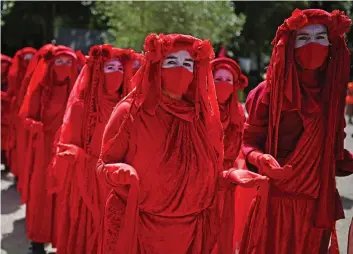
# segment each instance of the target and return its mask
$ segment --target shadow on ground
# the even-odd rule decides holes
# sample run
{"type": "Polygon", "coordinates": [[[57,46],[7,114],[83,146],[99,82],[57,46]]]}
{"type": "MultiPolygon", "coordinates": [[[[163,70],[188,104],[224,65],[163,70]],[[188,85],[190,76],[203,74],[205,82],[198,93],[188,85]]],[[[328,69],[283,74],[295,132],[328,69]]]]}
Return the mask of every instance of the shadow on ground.
{"type": "Polygon", "coordinates": [[[342,196],[341,195],[342,204],[344,209],[349,210],[353,207],[353,200],[349,198],[342,196]]]}
{"type": "Polygon", "coordinates": [[[1,249],[6,251],[9,254],[23,254],[28,253],[27,248],[28,250],[28,241],[26,237],[25,224],[25,220],[24,218],[19,220],[14,221],[13,226],[13,231],[10,233],[2,235],[1,248],[1,249]]]}

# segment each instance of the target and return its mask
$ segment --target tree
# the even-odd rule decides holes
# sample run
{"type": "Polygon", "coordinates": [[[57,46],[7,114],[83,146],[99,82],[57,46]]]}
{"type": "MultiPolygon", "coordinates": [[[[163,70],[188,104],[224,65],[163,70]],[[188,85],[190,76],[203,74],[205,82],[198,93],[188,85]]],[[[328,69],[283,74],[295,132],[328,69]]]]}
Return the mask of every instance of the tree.
{"type": "Polygon", "coordinates": [[[191,2],[178,1],[162,2],[128,1],[123,2],[103,1],[98,1],[93,7],[93,12],[102,18],[108,20],[109,31],[113,37],[113,41],[107,41],[121,47],[130,47],[141,51],[145,37],[150,33],[178,33],[189,34],[204,39],[209,39],[214,43],[229,41],[234,33],[241,31],[245,18],[242,14],[236,15],[233,11],[233,5],[229,2],[217,2],[205,1],[191,2]]]}

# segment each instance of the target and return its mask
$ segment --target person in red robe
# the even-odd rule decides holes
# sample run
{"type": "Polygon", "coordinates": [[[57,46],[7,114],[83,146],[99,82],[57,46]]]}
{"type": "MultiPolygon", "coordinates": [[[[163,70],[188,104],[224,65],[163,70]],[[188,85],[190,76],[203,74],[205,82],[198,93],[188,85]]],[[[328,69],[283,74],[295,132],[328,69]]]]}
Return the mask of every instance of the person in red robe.
{"type": "Polygon", "coordinates": [[[231,234],[221,232],[232,218],[225,220],[223,215],[228,215],[223,208],[223,200],[229,183],[238,181],[250,185],[267,179],[241,170],[223,171],[223,146],[222,139],[223,133],[219,115],[210,62],[214,56],[213,49],[209,41],[205,41],[186,35],[177,34],[163,35],[149,34],[144,43],[145,61],[132,80],[137,88],[117,105],[104,131],[102,149],[98,165],[98,172],[112,190],[109,194],[104,212],[98,252],[106,254],[115,253],[234,253],[231,234]]]}
{"type": "Polygon", "coordinates": [[[9,118],[10,106],[10,101],[7,96],[6,92],[8,87],[8,74],[10,67],[12,63],[12,59],[9,57],[5,55],[1,54],[0,63],[1,61],[1,162],[5,167],[5,171],[9,173],[9,169],[7,161],[7,156],[6,152],[8,149],[8,140],[10,120],[9,118]]]}
{"type": "Polygon", "coordinates": [[[57,249],[57,254],[68,254],[97,253],[98,233],[100,226],[100,220],[109,191],[105,185],[99,181],[96,175],[96,166],[101,149],[103,131],[116,104],[130,92],[130,82],[132,75],[132,59],[135,51],[127,49],[113,48],[110,44],[100,46],[93,46],[90,51],[88,60],[77,80],[69,99],[60,134],[57,153],[52,168],[52,174],[54,178],[54,191],[58,194],[60,201],[58,213],[59,221],[57,249]]]}
{"type": "MultiPolygon", "coordinates": [[[[224,132],[224,161],[223,163],[224,169],[228,169],[232,167],[244,168],[244,161],[241,157],[242,154],[238,157],[241,147],[245,119],[244,109],[238,98],[238,91],[245,88],[248,84],[248,78],[242,74],[240,66],[232,59],[225,57],[219,57],[212,61],[212,68],[215,84],[217,97],[220,113],[221,120],[224,132]]],[[[233,192],[229,192],[230,197],[234,205],[235,212],[236,214],[234,224],[236,225],[234,228],[234,244],[238,251],[240,243],[242,232],[245,225],[246,215],[251,201],[247,201],[248,197],[256,196],[258,190],[254,189],[245,188],[238,186],[233,192]]],[[[226,52],[224,46],[220,54],[226,52]]]]}
{"type": "Polygon", "coordinates": [[[10,125],[8,135],[8,149],[7,153],[9,162],[9,166],[12,173],[17,177],[18,167],[18,160],[16,150],[16,144],[18,141],[17,139],[19,120],[17,115],[19,110],[18,105],[19,96],[18,95],[21,88],[21,85],[30,62],[37,50],[31,47],[30,47],[26,47],[16,52],[13,61],[8,74],[8,87],[6,95],[7,99],[11,101],[8,109],[9,111],[4,113],[9,115],[10,125]]]}
{"type": "Polygon", "coordinates": [[[276,254],[327,253],[331,234],[332,235],[330,253],[339,253],[335,229],[335,222],[344,216],[340,198],[336,186],[335,175],[347,175],[353,173],[353,155],[344,148],[344,130],[345,124],[344,113],[346,86],[349,78],[350,58],[344,36],[351,24],[351,20],[340,11],[327,12],[319,9],[295,10],[292,14],[278,29],[273,43],[274,47],[269,67],[267,71],[266,80],[249,93],[246,103],[246,108],[249,116],[245,124],[242,149],[248,168],[270,178],[270,186],[267,198],[267,210],[257,211],[252,208],[244,233],[240,253],[271,253],[276,254]]]}
{"type": "Polygon", "coordinates": [[[35,69],[27,90],[19,115],[23,120],[29,136],[26,152],[23,156],[25,159],[25,166],[23,172],[24,183],[22,190],[23,197],[26,202],[26,224],[27,236],[32,242],[32,253],[45,253],[44,248],[44,243],[52,242],[54,205],[53,195],[48,194],[48,179],[47,168],[52,159],[54,152],[52,146],[55,135],[62,123],[68,97],[75,81],[77,76],[77,59],[74,51],[70,48],[63,46],[56,46],[47,51],[39,62],[35,69]]]}
{"type": "Polygon", "coordinates": [[[222,57],[211,61],[217,97],[221,120],[224,132],[224,168],[228,169],[234,166],[234,163],[240,151],[242,139],[242,135],[245,121],[245,116],[243,107],[239,101],[238,96],[238,91],[245,88],[248,84],[248,78],[242,74],[239,66],[233,59],[222,57]]]}
{"type": "Polygon", "coordinates": [[[353,119],[352,121],[353,113],[353,82],[349,82],[347,86],[346,104],[346,112],[345,112],[348,117],[348,123],[352,125],[353,125],[353,119]]]}
{"type": "Polygon", "coordinates": [[[22,81],[21,87],[17,95],[15,108],[17,109],[16,134],[16,138],[13,151],[13,158],[16,159],[16,167],[17,165],[16,172],[18,181],[17,186],[17,190],[20,192],[21,196],[22,203],[26,203],[24,197],[22,194],[22,186],[25,180],[21,177],[25,166],[23,156],[26,152],[28,139],[28,132],[26,129],[22,118],[18,116],[19,111],[23,103],[24,98],[26,94],[29,84],[34,72],[36,67],[41,59],[42,59],[44,54],[45,54],[55,46],[52,44],[46,44],[37,51],[29,63],[26,72],[22,81]]]}

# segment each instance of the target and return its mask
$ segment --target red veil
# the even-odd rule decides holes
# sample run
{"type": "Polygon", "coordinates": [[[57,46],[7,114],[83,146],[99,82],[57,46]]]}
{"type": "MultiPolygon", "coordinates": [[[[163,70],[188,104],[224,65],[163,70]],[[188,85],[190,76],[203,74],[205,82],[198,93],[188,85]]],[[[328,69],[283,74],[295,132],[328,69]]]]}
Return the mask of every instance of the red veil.
{"type": "Polygon", "coordinates": [[[229,70],[232,74],[234,81],[233,87],[233,91],[229,99],[224,103],[219,103],[220,114],[221,120],[223,126],[224,134],[224,155],[225,159],[224,168],[226,170],[234,166],[234,162],[238,155],[241,147],[242,134],[244,126],[245,120],[244,110],[241,104],[238,99],[238,90],[244,89],[248,84],[248,80],[246,76],[242,74],[239,65],[233,60],[229,58],[224,57],[215,59],[211,62],[213,74],[220,69],[224,69],[229,70]],[[236,80],[237,76],[239,78],[236,80]]]}
{"type": "Polygon", "coordinates": [[[25,127],[28,132],[28,142],[25,156],[25,164],[22,177],[22,201],[26,203],[27,207],[26,216],[27,232],[28,238],[34,241],[44,243],[52,241],[53,211],[53,196],[47,192],[47,168],[52,158],[53,154],[52,147],[55,134],[59,127],[61,126],[67,100],[77,76],[77,59],[73,50],[64,46],[54,46],[49,48],[43,55],[36,66],[29,84],[24,101],[19,114],[25,122],[25,127]],[[73,59],[70,73],[68,78],[63,81],[59,82],[55,79],[54,60],[61,56],[71,56],[73,59]]]}
{"type": "Polygon", "coordinates": [[[52,192],[57,193],[60,203],[57,207],[59,228],[58,233],[57,253],[96,253],[99,228],[102,210],[109,190],[97,178],[95,169],[100,151],[101,142],[104,128],[115,105],[131,91],[130,81],[132,76],[132,56],[134,51],[127,49],[114,48],[110,45],[92,46],[86,64],[83,68],[76,82],[67,104],[63,124],[61,128],[57,154],[51,167],[51,176],[52,192]],[[115,95],[107,94],[104,79],[104,63],[112,59],[117,59],[122,63],[124,70],[123,84],[115,95]]]}
{"type": "MultiPolygon", "coordinates": [[[[344,13],[336,10],[331,13],[316,9],[300,10],[296,9],[292,14],[278,29],[275,38],[272,43],[274,47],[266,78],[266,82],[258,87],[264,87],[264,91],[257,89],[252,96],[263,95],[259,102],[253,104],[254,111],[260,103],[268,106],[268,122],[266,131],[267,139],[264,151],[276,158],[278,154],[279,130],[281,115],[284,111],[299,111],[303,120],[307,114],[315,113],[315,117],[310,118],[293,152],[285,159],[283,164],[292,165],[294,169],[287,175],[287,179],[273,184],[282,191],[290,193],[304,193],[311,191],[309,187],[299,184],[305,179],[317,179],[312,176],[316,171],[320,184],[318,191],[309,195],[316,196],[312,224],[317,229],[332,229],[337,219],[342,218],[343,214],[341,203],[336,187],[335,178],[336,172],[339,168],[340,161],[346,160],[348,171],[352,171],[352,155],[345,151],[343,146],[345,121],[344,120],[344,99],[349,76],[350,54],[345,42],[344,33],[348,31],[351,21],[344,13]],[[322,92],[323,104],[323,110],[319,107],[309,107],[305,105],[306,95],[302,92],[298,79],[298,73],[294,55],[294,46],[297,30],[309,24],[321,24],[327,27],[330,44],[329,53],[329,58],[324,68],[325,82],[322,92]],[[318,153],[318,148],[323,151],[318,153]]],[[[252,253],[255,249],[257,253],[261,253],[259,241],[260,232],[254,233],[260,214],[254,213],[248,229],[249,231],[245,234],[241,253],[252,253]]],[[[257,126],[246,123],[245,130],[249,130],[247,135],[256,135],[261,128],[257,126]]],[[[243,147],[244,153],[250,147],[243,147]]],[[[264,229],[262,237],[267,237],[264,229]]]]}

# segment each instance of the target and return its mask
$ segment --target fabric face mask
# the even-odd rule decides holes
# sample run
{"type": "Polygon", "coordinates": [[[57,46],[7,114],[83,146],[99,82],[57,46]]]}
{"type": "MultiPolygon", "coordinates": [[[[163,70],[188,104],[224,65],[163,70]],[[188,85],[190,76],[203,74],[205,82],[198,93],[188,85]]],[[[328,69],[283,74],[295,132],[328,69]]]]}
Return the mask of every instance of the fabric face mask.
{"type": "Polygon", "coordinates": [[[121,62],[117,59],[113,59],[109,61],[107,61],[104,65],[105,86],[105,88],[109,94],[112,94],[119,90],[123,81],[124,74],[123,71],[123,66],[121,62]]]}
{"type": "Polygon", "coordinates": [[[303,69],[310,70],[314,70],[318,68],[323,65],[328,55],[328,46],[324,46],[320,44],[316,43],[310,43],[306,45],[299,48],[295,49],[295,56],[296,60],[300,65],[303,69]]]}
{"type": "Polygon", "coordinates": [[[117,92],[120,88],[122,84],[124,75],[122,72],[118,71],[114,72],[104,73],[105,81],[105,88],[109,94],[112,94],[117,92]]]}
{"type": "Polygon", "coordinates": [[[162,85],[163,89],[173,94],[178,95],[182,95],[186,93],[193,79],[193,73],[182,67],[176,67],[174,68],[162,69],[162,85]]]}
{"type": "Polygon", "coordinates": [[[163,60],[162,69],[162,86],[164,90],[177,95],[182,95],[186,93],[193,79],[193,74],[194,62],[190,55],[188,51],[184,50],[179,51],[169,55],[163,60]]]}

